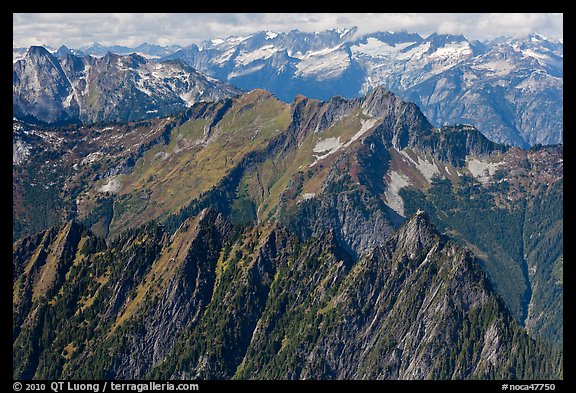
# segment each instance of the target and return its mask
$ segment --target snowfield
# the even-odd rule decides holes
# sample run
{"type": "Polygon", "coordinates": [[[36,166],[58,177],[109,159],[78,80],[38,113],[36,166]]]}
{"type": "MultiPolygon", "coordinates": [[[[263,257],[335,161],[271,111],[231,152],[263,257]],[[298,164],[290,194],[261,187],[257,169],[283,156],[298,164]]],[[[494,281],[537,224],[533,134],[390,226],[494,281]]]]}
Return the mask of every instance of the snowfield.
{"type": "Polygon", "coordinates": [[[374,127],[378,120],[377,118],[373,118],[365,120],[363,118],[361,121],[361,129],[344,145],[347,147],[362,136],[363,135],[369,130],[374,127]]]}
{"type": "Polygon", "coordinates": [[[405,150],[402,150],[398,152],[410,163],[415,166],[418,171],[423,175],[428,182],[431,182],[434,176],[440,174],[440,171],[438,167],[435,163],[427,160],[428,159],[423,159],[419,156],[417,157],[418,161],[413,160],[405,150]]]}

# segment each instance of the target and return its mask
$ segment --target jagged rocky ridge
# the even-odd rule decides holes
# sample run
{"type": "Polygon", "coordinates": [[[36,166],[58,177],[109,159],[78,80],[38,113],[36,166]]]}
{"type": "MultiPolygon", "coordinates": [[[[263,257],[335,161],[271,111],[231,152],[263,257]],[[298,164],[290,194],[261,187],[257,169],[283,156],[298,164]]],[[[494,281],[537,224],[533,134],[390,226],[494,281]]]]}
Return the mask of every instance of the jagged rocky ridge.
{"type": "MultiPolygon", "coordinates": [[[[424,207],[437,227],[473,249],[494,290],[503,298],[506,312],[527,328],[531,337],[561,348],[562,325],[562,148],[557,146],[528,150],[505,147],[489,141],[471,126],[433,128],[415,104],[408,104],[384,89],[376,89],[365,97],[349,100],[337,97],[324,102],[300,96],[289,106],[267,92],[258,89],[236,98],[195,105],[179,117],[105,130],[86,127],[72,130],[68,153],[51,156],[50,147],[42,154],[25,154],[27,147],[39,142],[48,144],[55,135],[43,130],[18,129],[15,142],[20,160],[14,167],[18,178],[30,168],[51,171],[54,164],[74,174],[63,179],[67,189],[75,190],[69,207],[86,225],[102,235],[127,241],[126,234],[154,219],[165,224],[166,235],[170,236],[207,207],[215,208],[237,226],[279,223],[299,244],[325,237],[326,232],[348,260],[355,261],[385,243],[404,220],[424,207]],[[108,144],[86,143],[89,135],[101,136],[108,144]]],[[[263,308],[262,297],[270,288],[259,286],[257,299],[248,289],[239,297],[220,304],[209,324],[223,323],[230,315],[228,307],[249,298],[256,302],[246,307],[263,308]]],[[[223,359],[211,353],[205,359],[215,357],[216,364],[185,372],[221,377],[233,375],[237,360],[223,359]]],[[[244,342],[253,320],[227,338],[231,343],[244,342]]],[[[255,248],[265,237],[260,230],[242,247],[255,248]]],[[[190,360],[209,345],[198,343],[182,357],[190,360]]],[[[141,369],[137,359],[122,358],[124,376],[130,373],[127,363],[141,369]]],[[[259,278],[267,283],[272,268],[257,265],[259,278]]],[[[164,376],[177,369],[169,364],[153,373],[164,376]]],[[[128,315],[142,307],[146,292],[136,292],[141,296],[128,315]]],[[[212,339],[218,343],[226,332],[224,325],[212,339]]],[[[254,289],[254,275],[241,279],[254,289]]],[[[22,183],[37,179],[29,173],[22,183]]]]}
{"type": "Polygon", "coordinates": [[[303,243],[279,225],[256,226],[239,233],[217,212],[207,209],[189,219],[171,236],[154,223],[128,232],[108,245],[73,222],[15,243],[14,270],[19,273],[14,286],[14,378],[54,379],[221,378],[256,379],[468,379],[472,378],[551,379],[562,378],[561,355],[528,336],[524,329],[515,322],[492,289],[473,254],[439,233],[424,212],[415,213],[388,241],[355,260],[342,249],[331,232],[303,243]]]}

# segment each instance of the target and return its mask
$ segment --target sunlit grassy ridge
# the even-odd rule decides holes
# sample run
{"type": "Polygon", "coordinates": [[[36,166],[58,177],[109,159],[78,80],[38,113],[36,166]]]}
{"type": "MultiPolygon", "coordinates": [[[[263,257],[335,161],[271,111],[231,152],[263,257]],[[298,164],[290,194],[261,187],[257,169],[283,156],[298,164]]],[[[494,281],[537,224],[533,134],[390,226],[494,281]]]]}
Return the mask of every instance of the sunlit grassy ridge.
{"type": "Polygon", "coordinates": [[[132,172],[124,178],[120,178],[122,185],[119,195],[114,207],[115,215],[112,224],[112,231],[119,231],[127,225],[133,226],[174,213],[216,185],[249,154],[265,148],[270,141],[287,128],[290,121],[290,107],[267,93],[260,91],[255,91],[238,98],[216,126],[207,131],[207,118],[192,118],[171,131],[169,144],[157,145],[145,153],[136,163],[132,172]]]}

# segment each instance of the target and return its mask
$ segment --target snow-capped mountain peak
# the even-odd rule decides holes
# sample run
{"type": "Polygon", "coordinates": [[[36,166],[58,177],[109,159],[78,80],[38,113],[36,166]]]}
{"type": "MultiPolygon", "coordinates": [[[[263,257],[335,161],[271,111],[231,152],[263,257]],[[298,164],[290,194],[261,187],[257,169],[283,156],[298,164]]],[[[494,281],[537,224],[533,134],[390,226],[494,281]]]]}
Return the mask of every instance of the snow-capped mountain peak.
{"type": "Polygon", "coordinates": [[[244,89],[263,88],[271,91],[280,99],[290,103],[298,93],[312,98],[327,99],[333,96],[356,97],[381,84],[405,98],[416,102],[430,119],[439,126],[448,123],[472,123],[497,141],[525,146],[539,141],[561,141],[561,104],[563,44],[537,33],[523,38],[500,37],[491,41],[471,41],[462,35],[432,33],[426,37],[405,31],[397,32],[384,31],[359,35],[357,27],[326,30],[312,33],[295,30],[284,32],[261,31],[246,37],[232,37],[212,41],[198,47],[190,47],[168,57],[181,58],[194,67],[244,89]],[[540,111],[525,114],[517,103],[535,95],[547,86],[546,95],[555,109],[540,119],[526,120],[540,111]],[[496,87],[505,89],[504,96],[496,100],[487,98],[496,87]],[[536,131],[530,122],[548,131],[536,131]],[[535,132],[541,136],[528,136],[535,132]],[[446,106],[455,107],[447,111],[446,106]]]}
{"type": "MultiPolygon", "coordinates": [[[[524,146],[535,143],[556,143],[562,141],[563,42],[538,33],[520,37],[499,37],[489,41],[471,41],[461,35],[432,33],[425,38],[416,33],[387,31],[359,34],[357,26],[314,32],[294,30],[283,32],[264,30],[247,35],[218,38],[181,48],[160,57],[142,52],[161,49],[153,45],[143,44],[131,51],[159,63],[169,60],[179,60],[215,79],[226,81],[242,89],[262,88],[270,91],[285,102],[292,102],[297,94],[319,99],[328,99],[335,95],[351,98],[359,96],[382,84],[402,97],[418,104],[429,118],[438,126],[449,123],[472,123],[496,141],[524,146]],[[546,115],[535,105],[546,101],[546,115]]],[[[90,47],[85,67],[75,60],[76,67],[88,83],[87,69],[96,65],[96,58],[103,57],[110,66],[125,73],[137,63],[142,63],[142,58],[133,57],[129,60],[106,57],[108,52],[123,55],[127,48],[118,46],[105,47],[96,43],[90,47]]],[[[65,106],[80,102],[68,88],[65,80],[56,86],[67,94],[63,100],[65,106]]],[[[150,92],[145,76],[154,77],[141,71],[137,85],[142,93],[150,92]]],[[[62,61],[76,50],[62,47],[52,51],[62,61]]],[[[25,49],[13,48],[14,66],[27,55],[25,49]]]]}

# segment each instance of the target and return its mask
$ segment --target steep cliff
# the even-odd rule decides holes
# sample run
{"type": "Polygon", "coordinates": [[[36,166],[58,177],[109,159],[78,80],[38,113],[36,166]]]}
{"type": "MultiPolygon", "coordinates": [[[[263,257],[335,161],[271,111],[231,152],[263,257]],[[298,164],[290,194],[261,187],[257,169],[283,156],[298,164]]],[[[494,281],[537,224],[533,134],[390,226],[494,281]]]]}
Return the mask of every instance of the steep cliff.
{"type": "MultiPolygon", "coordinates": [[[[278,225],[255,226],[238,232],[216,211],[207,208],[186,222],[170,237],[155,223],[131,231],[109,245],[71,223],[55,235],[53,250],[66,250],[72,244],[59,285],[46,292],[35,284],[26,292],[27,281],[18,280],[15,327],[15,378],[130,379],[147,378],[256,379],[468,379],[472,378],[549,379],[562,378],[561,353],[532,338],[514,320],[492,288],[473,254],[437,231],[424,211],[417,212],[381,245],[355,259],[342,248],[332,231],[302,242],[278,225]],[[77,236],[72,239],[70,228],[76,228],[77,236]]],[[[43,243],[36,238],[26,239],[14,249],[22,265],[35,266],[38,252],[51,234],[46,232],[43,243]]]]}

